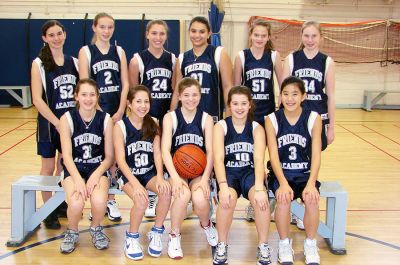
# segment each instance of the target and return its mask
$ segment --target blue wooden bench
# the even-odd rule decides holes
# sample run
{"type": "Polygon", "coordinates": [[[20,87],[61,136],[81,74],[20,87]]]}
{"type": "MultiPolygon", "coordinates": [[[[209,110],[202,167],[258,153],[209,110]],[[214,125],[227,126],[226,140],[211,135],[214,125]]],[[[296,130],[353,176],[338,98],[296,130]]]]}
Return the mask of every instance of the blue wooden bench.
{"type": "Polygon", "coordinates": [[[363,104],[362,108],[367,111],[372,111],[372,108],[389,109],[400,109],[400,104],[394,105],[379,105],[377,104],[382,98],[388,94],[393,93],[400,93],[400,90],[364,90],[364,93],[363,104]]]}
{"type": "Polygon", "coordinates": [[[31,91],[29,86],[0,86],[0,90],[4,90],[6,91],[21,104],[23,108],[28,108],[32,106],[31,91]],[[21,96],[20,96],[13,90],[21,90],[21,96]]]}

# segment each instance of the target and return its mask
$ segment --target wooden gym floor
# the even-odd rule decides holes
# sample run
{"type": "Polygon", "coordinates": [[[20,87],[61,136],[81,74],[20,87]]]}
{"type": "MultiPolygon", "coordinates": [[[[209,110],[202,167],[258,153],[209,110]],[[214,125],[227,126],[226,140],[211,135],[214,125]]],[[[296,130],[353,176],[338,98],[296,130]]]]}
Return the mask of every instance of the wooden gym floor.
{"type": "MultiPolygon", "coordinates": [[[[376,110],[369,112],[358,110],[347,110],[339,109],[337,113],[337,118],[335,130],[336,138],[333,144],[324,152],[319,177],[321,181],[338,180],[349,193],[349,200],[347,216],[346,243],[347,255],[337,256],[330,253],[323,239],[317,238],[323,265],[344,265],[369,264],[392,265],[400,264],[400,111],[388,111],[376,110]]],[[[63,255],[59,253],[60,236],[67,224],[66,219],[61,219],[63,229],[54,231],[41,228],[36,231],[27,243],[20,248],[7,248],[5,244],[10,235],[11,184],[21,176],[38,174],[40,169],[40,157],[36,155],[35,131],[36,127],[36,108],[24,110],[17,108],[0,108],[0,174],[2,181],[0,192],[3,198],[0,208],[0,264],[131,264],[135,262],[125,258],[123,251],[124,235],[129,219],[130,202],[126,195],[117,197],[123,217],[122,222],[116,224],[104,219],[105,231],[111,240],[110,249],[103,251],[93,249],[87,229],[89,224],[87,219],[89,208],[86,208],[80,226],[80,242],[75,252],[69,255],[63,255]]],[[[182,244],[185,257],[179,261],[174,261],[168,258],[166,252],[167,238],[164,234],[164,253],[159,259],[149,257],[146,253],[144,260],[137,263],[144,264],[211,264],[211,251],[199,226],[197,219],[193,218],[184,222],[182,234],[182,244]]],[[[245,206],[247,202],[240,200],[235,215],[230,235],[229,252],[230,264],[256,264],[256,235],[254,223],[248,223],[243,219],[245,206]]],[[[292,226],[293,247],[295,252],[295,264],[304,264],[302,249],[303,232],[292,226]]],[[[269,242],[273,250],[272,255],[275,262],[278,236],[274,223],[271,223],[269,242]]],[[[148,231],[152,224],[150,220],[144,220],[140,230],[142,234],[148,231]]],[[[321,204],[321,218],[325,214],[324,200],[321,204]]],[[[146,237],[142,236],[142,245],[147,248],[146,237]]],[[[170,223],[166,221],[166,228],[169,229],[170,223]]],[[[42,204],[39,194],[38,205],[42,204]]]]}

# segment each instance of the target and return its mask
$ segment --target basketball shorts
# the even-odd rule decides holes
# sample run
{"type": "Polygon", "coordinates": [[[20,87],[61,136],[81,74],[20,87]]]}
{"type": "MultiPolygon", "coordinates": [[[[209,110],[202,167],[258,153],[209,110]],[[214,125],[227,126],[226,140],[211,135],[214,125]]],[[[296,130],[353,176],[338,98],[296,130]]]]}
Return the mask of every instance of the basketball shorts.
{"type": "Polygon", "coordinates": [[[321,115],[322,121],[321,139],[321,150],[324,151],[327,147],[328,143],[327,142],[327,132],[329,124],[329,118],[327,118],[328,113],[324,115],[321,115]]]}
{"type": "Polygon", "coordinates": [[[250,190],[255,184],[255,179],[254,170],[250,170],[247,174],[239,176],[235,174],[229,174],[229,172],[227,172],[227,182],[228,186],[236,191],[238,198],[241,194],[244,198],[249,199],[248,194],[250,190]]]}
{"type": "MultiPolygon", "coordinates": [[[[146,188],[147,185],[150,180],[157,175],[155,168],[151,169],[151,170],[144,174],[139,176],[135,176],[142,186],[146,188]]],[[[129,182],[128,178],[124,176],[121,170],[117,169],[116,173],[117,181],[119,185],[119,189],[123,190],[122,189],[122,187],[129,182]]]]}
{"type": "MultiPolygon", "coordinates": [[[[99,166],[99,164],[94,164],[96,165],[86,165],[82,166],[82,165],[77,166],[77,168],[82,178],[87,182],[89,178],[93,173],[99,166]]],[[[63,169],[62,178],[65,179],[71,175],[65,166],[66,165],[63,165],[64,171],[63,169]]]]}

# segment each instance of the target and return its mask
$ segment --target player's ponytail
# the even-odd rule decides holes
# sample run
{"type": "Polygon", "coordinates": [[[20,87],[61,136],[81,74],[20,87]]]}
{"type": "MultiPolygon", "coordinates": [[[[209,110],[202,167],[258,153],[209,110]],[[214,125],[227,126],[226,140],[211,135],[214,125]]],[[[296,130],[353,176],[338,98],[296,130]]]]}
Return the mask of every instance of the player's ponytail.
{"type": "MultiPolygon", "coordinates": [[[[45,71],[49,72],[53,71],[56,67],[57,66],[54,59],[48,43],[45,43],[43,47],[41,49],[38,56],[41,60],[43,64],[45,71]]],[[[47,20],[43,25],[41,29],[42,33],[42,37],[46,37],[47,31],[50,28],[54,26],[58,26],[63,30],[61,31],[65,32],[65,28],[64,27],[59,21],[55,20],[47,20]]]]}
{"type": "MultiPolygon", "coordinates": [[[[148,112],[144,117],[143,120],[142,131],[143,135],[141,140],[152,140],[154,139],[156,135],[161,135],[160,127],[158,125],[155,121],[150,115],[148,112]]],[[[137,92],[142,91],[146,92],[148,96],[151,105],[151,97],[149,89],[146,86],[142,85],[138,85],[129,89],[128,95],[127,96],[128,104],[132,103],[134,99],[137,92]]]]}

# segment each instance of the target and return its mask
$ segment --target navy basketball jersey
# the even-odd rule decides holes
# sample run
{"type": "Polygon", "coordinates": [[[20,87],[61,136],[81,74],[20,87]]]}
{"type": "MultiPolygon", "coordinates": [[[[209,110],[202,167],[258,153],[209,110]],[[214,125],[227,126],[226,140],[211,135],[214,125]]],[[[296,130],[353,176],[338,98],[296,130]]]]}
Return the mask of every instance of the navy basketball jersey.
{"type": "Polygon", "coordinates": [[[75,108],[65,114],[68,121],[71,133],[72,155],[74,162],[78,169],[78,170],[84,167],[97,167],[104,159],[105,154],[104,139],[104,134],[110,115],[107,113],[97,110],[91,122],[85,122],[80,115],[78,109],[75,108]]]}
{"type": "MultiPolygon", "coordinates": [[[[76,85],[79,79],[78,66],[78,62],[76,58],[65,55],[64,58],[64,64],[61,66],[56,66],[54,70],[50,72],[45,71],[44,67],[40,58],[36,58],[34,61],[38,66],[41,78],[42,86],[43,90],[42,95],[42,99],[46,102],[50,109],[58,119],[67,111],[75,107],[75,103],[74,94],[76,85]]],[[[52,136],[55,132],[55,129],[53,125],[39,113],[38,116],[38,139],[51,141],[52,136]]]]}
{"type": "Polygon", "coordinates": [[[250,170],[254,170],[254,145],[253,130],[260,125],[256,122],[247,121],[243,130],[241,133],[238,133],[234,127],[232,120],[232,116],[218,122],[224,130],[225,135],[224,140],[225,159],[224,161],[227,175],[239,177],[245,176],[250,170]]]}
{"type": "Polygon", "coordinates": [[[322,120],[328,119],[328,110],[327,103],[328,97],[324,91],[326,74],[330,63],[332,59],[326,55],[320,52],[312,59],[308,59],[305,54],[303,50],[299,50],[289,55],[289,64],[291,76],[292,75],[302,79],[304,81],[307,94],[307,97],[304,103],[306,107],[310,108],[311,110],[315,111],[321,115],[322,120]]]}
{"type": "Polygon", "coordinates": [[[254,115],[256,121],[262,125],[264,125],[264,120],[267,115],[275,111],[275,105],[274,86],[273,77],[276,54],[276,51],[266,51],[260,59],[256,59],[253,55],[250,49],[246,49],[239,52],[239,57],[241,61],[242,69],[242,85],[252,89],[252,97],[256,107],[254,115]]]}
{"type": "Polygon", "coordinates": [[[121,64],[120,55],[122,51],[121,47],[112,45],[110,45],[107,55],[102,53],[94,43],[93,45],[83,46],[89,63],[89,77],[96,81],[100,91],[99,105],[103,111],[109,113],[112,117],[119,109],[122,86],[121,81],[121,64]]]}
{"type": "Polygon", "coordinates": [[[132,173],[136,177],[140,177],[144,175],[154,168],[153,140],[147,140],[142,139],[143,135],[142,131],[135,128],[127,116],[121,120],[117,122],[120,127],[124,137],[125,153],[125,159],[132,173]]]}
{"type": "Polygon", "coordinates": [[[201,98],[199,108],[204,111],[213,116],[214,122],[222,118],[223,104],[224,106],[223,95],[219,80],[219,65],[221,54],[223,48],[210,45],[209,44],[200,57],[195,56],[193,49],[179,55],[180,69],[183,77],[190,77],[198,80],[201,86],[201,98]]]}
{"type": "Polygon", "coordinates": [[[176,59],[175,55],[167,51],[164,51],[160,58],[157,58],[146,49],[138,53],[134,54],[139,66],[140,79],[139,82],[143,85],[150,89],[152,100],[150,110],[150,115],[160,120],[166,114],[169,109],[172,95],[172,75],[176,59]]]}
{"type": "Polygon", "coordinates": [[[281,165],[285,178],[290,181],[303,182],[308,180],[311,166],[312,140],[311,138],[313,125],[314,127],[315,120],[318,115],[319,114],[306,108],[303,108],[301,115],[295,125],[291,125],[286,118],[283,108],[268,116],[275,130],[277,141],[278,152],[281,165]]]}
{"type": "Polygon", "coordinates": [[[208,114],[202,111],[198,108],[192,122],[188,123],[185,120],[181,111],[181,108],[177,108],[174,112],[170,112],[171,114],[173,125],[171,151],[172,156],[178,148],[183,145],[190,144],[196,145],[202,149],[205,153],[205,139],[204,132],[205,124],[208,114]]]}

